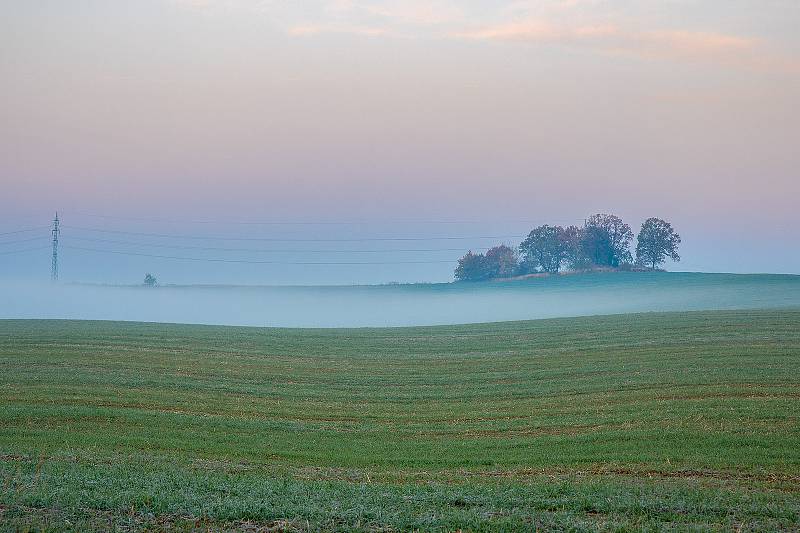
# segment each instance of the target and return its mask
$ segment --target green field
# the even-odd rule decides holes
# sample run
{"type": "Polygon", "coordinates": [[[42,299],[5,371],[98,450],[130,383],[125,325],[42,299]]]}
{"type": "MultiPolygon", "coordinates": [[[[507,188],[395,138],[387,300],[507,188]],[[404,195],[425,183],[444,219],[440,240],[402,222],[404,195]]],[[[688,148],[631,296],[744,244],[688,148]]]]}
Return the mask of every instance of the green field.
{"type": "Polygon", "coordinates": [[[389,329],[303,330],[70,321],[0,321],[0,529],[103,530],[265,528],[343,530],[698,529],[799,530],[800,522],[800,310],[774,310],[621,315],[476,325],[389,329]]]}

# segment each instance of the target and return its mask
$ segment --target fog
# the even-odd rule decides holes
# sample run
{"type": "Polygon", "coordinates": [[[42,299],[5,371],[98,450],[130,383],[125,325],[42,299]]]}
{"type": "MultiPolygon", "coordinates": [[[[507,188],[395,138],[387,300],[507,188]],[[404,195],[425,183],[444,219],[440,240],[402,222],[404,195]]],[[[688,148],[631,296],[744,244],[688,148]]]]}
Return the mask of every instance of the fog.
{"type": "Polygon", "coordinates": [[[673,273],[617,273],[533,279],[506,283],[296,287],[165,286],[155,288],[66,284],[1,283],[0,289],[0,319],[86,319],[286,327],[344,327],[429,325],[486,322],[619,313],[693,310],[800,307],[800,276],[673,273]]]}

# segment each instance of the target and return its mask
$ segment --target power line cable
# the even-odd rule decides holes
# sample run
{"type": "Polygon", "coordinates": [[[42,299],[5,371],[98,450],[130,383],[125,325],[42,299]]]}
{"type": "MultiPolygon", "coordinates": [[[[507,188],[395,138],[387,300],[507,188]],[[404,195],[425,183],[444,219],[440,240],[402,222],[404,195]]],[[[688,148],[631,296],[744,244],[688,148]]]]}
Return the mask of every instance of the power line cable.
{"type": "Polygon", "coordinates": [[[500,239],[513,238],[524,238],[524,235],[485,236],[451,236],[429,237],[391,237],[369,238],[336,238],[332,239],[284,238],[238,237],[208,236],[186,235],[135,232],[66,225],[61,224],[63,228],[103,233],[178,239],[195,240],[250,241],[275,242],[366,242],[419,241],[458,240],[500,239]]]}
{"type": "Polygon", "coordinates": [[[452,264],[456,262],[455,260],[402,261],[368,262],[311,262],[277,261],[244,260],[211,258],[204,258],[177,256],[171,256],[112,250],[103,250],[90,248],[71,246],[62,246],[66,249],[85,251],[99,253],[104,253],[145,257],[174,260],[205,262],[226,263],[257,264],[300,265],[379,265],[402,264],[441,264],[445,263],[452,264]]]}
{"type": "Polygon", "coordinates": [[[19,243],[31,242],[35,241],[48,239],[49,241],[49,237],[45,236],[39,236],[41,237],[36,237],[28,239],[24,239],[12,241],[0,241],[0,245],[21,244],[19,243]]]}
{"type": "MultiPolygon", "coordinates": [[[[185,249],[211,251],[221,251],[267,253],[380,253],[409,252],[415,253],[434,252],[463,252],[465,248],[435,248],[401,249],[370,250],[360,249],[269,249],[247,248],[213,247],[155,243],[148,243],[122,240],[98,239],[83,237],[70,236],[68,239],[88,242],[161,248],[174,249],[185,249]]],[[[484,251],[489,248],[473,248],[477,251],[484,251]]]]}
{"type": "Polygon", "coordinates": [[[48,226],[42,226],[40,227],[30,228],[18,230],[7,232],[0,233],[0,236],[15,234],[28,232],[37,231],[51,228],[48,226]]]}
{"type": "Polygon", "coordinates": [[[6,255],[22,253],[33,251],[48,249],[50,249],[50,246],[43,246],[45,247],[40,247],[8,251],[0,252],[0,255],[6,255]]]}
{"type": "MultiPolygon", "coordinates": [[[[266,221],[242,221],[220,220],[198,220],[152,217],[135,217],[77,212],[71,212],[70,215],[113,220],[123,220],[143,222],[160,222],[194,224],[246,225],[254,226],[275,225],[321,226],[330,225],[341,226],[356,225],[371,225],[376,222],[363,220],[339,221],[282,221],[278,220],[266,221]]],[[[526,219],[486,221],[472,220],[416,220],[388,219],[383,222],[402,224],[440,224],[444,225],[471,224],[482,224],[487,225],[493,222],[498,223],[516,223],[535,224],[545,223],[548,221],[526,219]]],[[[561,220],[565,224],[567,220],[561,220]]],[[[550,219],[550,223],[555,222],[550,219]]]]}

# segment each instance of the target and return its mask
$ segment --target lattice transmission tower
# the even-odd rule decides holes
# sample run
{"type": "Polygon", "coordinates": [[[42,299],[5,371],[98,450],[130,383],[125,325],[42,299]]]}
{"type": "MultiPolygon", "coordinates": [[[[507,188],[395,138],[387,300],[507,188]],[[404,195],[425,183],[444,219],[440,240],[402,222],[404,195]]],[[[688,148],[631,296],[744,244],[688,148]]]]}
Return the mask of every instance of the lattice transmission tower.
{"type": "Polygon", "coordinates": [[[53,221],[52,236],[52,253],[51,276],[52,281],[58,281],[58,249],[60,229],[59,226],[60,221],[57,212],[53,221]]]}

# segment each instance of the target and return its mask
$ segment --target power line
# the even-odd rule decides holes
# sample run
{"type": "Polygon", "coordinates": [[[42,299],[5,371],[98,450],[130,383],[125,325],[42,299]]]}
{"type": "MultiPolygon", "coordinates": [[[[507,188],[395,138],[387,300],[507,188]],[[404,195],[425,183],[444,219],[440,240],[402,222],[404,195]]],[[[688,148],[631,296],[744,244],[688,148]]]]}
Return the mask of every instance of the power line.
{"type": "Polygon", "coordinates": [[[40,236],[28,239],[24,239],[12,241],[0,241],[0,245],[4,245],[17,244],[42,240],[46,239],[48,237],[40,236]]]}
{"type": "Polygon", "coordinates": [[[113,250],[104,250],[72,246],[63,246],[61,248],[99,253],[104,253],[137,256],[164,259],[190,261],[224,263],[261,264],[296,265],[378,265],[401,264],[440,264],[445,263],[452,264],[457,261],[451,260],[406,261],[361,262],[311,262],[277,261],[244,260],[211,258],[204,258],[160,255],[132,252],[113,250]]]}
{"type": "Polygon", "coordinates": [[[13,231],[1,233],[0,232],[0,236],[15,234],[28,232],[37,231],[45,229],[50,229],[50,227],[48,226],[43,226],[41,227],[30,228],[13,231]]]}
{"type": "MultiPolygon", "coordinates": [[[[406,252],[420,253],[429,252],[463,252],[465,248],[435,248],[401,249],[370,250],[360,249],[269,249],[247,248],[213,247],[155,243],[149,243],[120,240],[98,239],[83,237],[70,236],[70,240],[111,244],[127,245],[173,249],[185,249],[211,251],[229,251],[236,252],[273,253],[383,253],[406,252]]],[[[489,248],[474,248],[475,251],[484,251],[489,248]]]]}
{"type": "Polygon", "coordinates": [[[124,231],[66,225],[61,224],[63,228],[103,233],[178,239],[195,240],[249,241],[276,242],[369,242],[418,241],[459,240],[499,239],[524,238],[524,235],[484,236],[451,236],[429,237],[390,237],[368,238],[319,239],[297,238],[281,238],[237,237],[206,236],[166,234],[124,231]]]}
{"type": "Polygon", "coordinates": [[[6,255],[22,253],[33,251],[48,249],[50,249],[50,246],[48,245],[49,246],[31,248],[25,249],[8,251],[0,252],[0,255],[6,255]]]}
{"type": "MultiPolygon", "coordinates": [[[[283,221],[279,220],[261,221],[202,220],[181,219],[156,217],[136,217],[76,212],[71,212],[70,215],[113,220],[123,220],[143,222],[159,222],[195,224],[244,225],[250,226],[283,225],[316,226],[324,226],[328,225],[341,226],[372,225],[374,221],[361,220],[341,221],[283,221]]],[[[487,221],[473,220],[418,220],[386,219],[382,222],[402,224],[439,224],[444,225],[471,224],[510,223],[540,224],[546,221],[528,219],[487,221]]],[[[562,223],[567,221],[562,219],[562,223]]]]}

